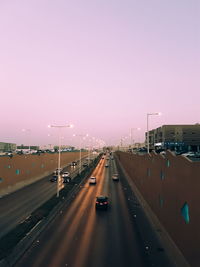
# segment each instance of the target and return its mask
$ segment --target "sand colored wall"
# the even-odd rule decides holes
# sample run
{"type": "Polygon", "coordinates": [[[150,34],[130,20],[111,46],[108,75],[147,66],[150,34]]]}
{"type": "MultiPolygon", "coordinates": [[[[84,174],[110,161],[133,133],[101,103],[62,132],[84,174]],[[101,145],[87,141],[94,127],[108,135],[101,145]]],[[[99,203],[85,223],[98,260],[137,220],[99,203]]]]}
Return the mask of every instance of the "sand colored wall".
{"type": "Polygon", "coordinates": [[[176,156],[168,151],[166,156],[159,155],[151,152],[151,155],[137,155],[121,152],[117,152],[117,156],[127,172],[133,180],[137,187],[143,195],[144,199],[148,202],[152,209],[177,245],[191,264],[191,266],[200,266],[200,184],[200,162],[192,162],[188,159],[181,156],[176,156]],[[187,203],[189,207],[189,223],[186,223],[181,213],[181,209],[185,203],[187,203]]]}
{"type": "MultiPolygon", "coordinates": [[[[21,187],[39,179],[53,172],[58,165],[58,154],[52,154],[44,153],[46,154],[34,155],[15,155],[11,158],[7,157],[0,157],[0,178],[2,178],[0,185],[0,195],[1,195],[7,192],[11,192],[21,187]]],[[[61,167],[65,166],[74,160],[79,160],[79,152],[66,152],[61,154],[61,167]]],[[[82,157],[86,156],[88,152],[82,152],[82,157]]]]}

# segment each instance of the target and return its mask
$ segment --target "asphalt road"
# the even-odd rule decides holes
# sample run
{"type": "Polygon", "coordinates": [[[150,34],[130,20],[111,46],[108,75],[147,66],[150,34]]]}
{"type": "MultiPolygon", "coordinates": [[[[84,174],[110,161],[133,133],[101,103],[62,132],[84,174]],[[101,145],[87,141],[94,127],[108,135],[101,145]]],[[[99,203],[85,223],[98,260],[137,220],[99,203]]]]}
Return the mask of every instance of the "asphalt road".
{"type": "MultiPolygon", "coordinates": [[[[53,183],[48,180],[53,176],[50,175],[40,180],[17,191],[8,195],[6,195],[0,199],[0,238],[12,229],[19,223],[26,219],[34,210],[40,206],[54,195],[56,194],[57,187],[57,183],[53,183]]],[[[63,169],[72,173],[78,170],[78,166],[74,167],[69,166],[69,167],[63,169]]]]}
{"type": "Polygon", "coordinates": [[[105,168],[105,163],[106,159],[100,161],[97,167],[91,175],[97,177],[97,184],[93,185],[85,184],[69,206],[63,209],[59,216],[55,219],[32,245],[15,266],[20,267],[46,267],[44,266],[58,267],[62,266],[75,267],[129,267],[133,266],[138,267],[149,266],[148,264],[138,235],[131,220],[127,206],[121,183],[112,181],[111,175],[116,172],[114,160],[109,161],[110,165],[109,168],[105,168]],[[110,205],[108,211],[95,211],[95,202],[96,196],[104,194],[109,197],[110,205]]]}

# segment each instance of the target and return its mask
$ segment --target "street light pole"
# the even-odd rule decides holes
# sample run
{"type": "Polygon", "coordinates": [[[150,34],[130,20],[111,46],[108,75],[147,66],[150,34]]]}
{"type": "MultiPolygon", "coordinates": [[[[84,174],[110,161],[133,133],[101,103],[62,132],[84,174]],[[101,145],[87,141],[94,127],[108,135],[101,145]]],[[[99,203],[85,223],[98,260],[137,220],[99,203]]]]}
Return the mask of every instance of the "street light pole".
{"type": "Polygon", "coordinates": [[[61,129],[64,128],[71,128],[74,126],[71,124],[69,125],[50,125],[47,127],[52,128],[58,128],[59,130],[59,144],[58,159],[58,172],[57,187],[57,197],[59,197],[60,186],[61,180],[60,174],[61,162],[61,156],[60,152],[61,148],[61,129]]]}
{"type": "Polygon", "coordinates": [[[147,113],[147,152],[149,155],[149,116],[154,115],[161,115],[161,113],[159,112],[155,112],[157,113],[147,113]]]}
{"type": "Polygon", "coordinates": [[[133,130],[141,130],[141,128],[131,128],[130,135],[130,145],[132,149],[135,139],[134,141],[133,137],[133,130]]]}
{"type": "Polygon", "coordinates": [[[79,156],[79,176],[81,172],[81,166],[82,162],[81,157],[81,138],[83,137],[84,138],[90,136],[88,134],[84,135],[82,134],[78,134],[80,135],[73,134],[73,136],[78,136],[80,138],[79,141],[79,147],[80,151],[79,156]]]}
{"type": "Polygon", "coordinates": [[[31,134],[31,130],[29,129],[22,129],[23,132],[28,132],[29,134],[29,147],[28,145],[29,149],[29,154],[31,150],[30,147],[31,147],[30,142],[31,136],[30,138],[31,134]]]}

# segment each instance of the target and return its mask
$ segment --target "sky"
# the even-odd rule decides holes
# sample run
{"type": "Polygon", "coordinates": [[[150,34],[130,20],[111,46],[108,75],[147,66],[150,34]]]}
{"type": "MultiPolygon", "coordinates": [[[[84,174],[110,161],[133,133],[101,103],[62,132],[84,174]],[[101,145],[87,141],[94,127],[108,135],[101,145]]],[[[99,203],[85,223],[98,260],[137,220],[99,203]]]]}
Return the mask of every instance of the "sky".
{"type": "Polygon", "coordinates": [[[10,142],[20,144],[30,143],[34,145],[57,144],[59,132],[57,128],[48,128],[47,125],[62,125],[75,124],[73,129],[66,128],[62,130],[63,144],[78,144],[80,138],[71,136],[75,134],[80,135],[89,134],[89,136],[104,140],[107,145],[119,144],[120,139],[130,135],[130,129],[133,128],[133,139],[137,142],[143,142],[146,129],[147,113],[156,112],[161,112],[162,116],[151,116],[149,122],[149,128],[153,129],[166,124],[189,124],[200,123],[200,0],[55,0],[0,0],[0,116],[0,142],[10,142]]]}

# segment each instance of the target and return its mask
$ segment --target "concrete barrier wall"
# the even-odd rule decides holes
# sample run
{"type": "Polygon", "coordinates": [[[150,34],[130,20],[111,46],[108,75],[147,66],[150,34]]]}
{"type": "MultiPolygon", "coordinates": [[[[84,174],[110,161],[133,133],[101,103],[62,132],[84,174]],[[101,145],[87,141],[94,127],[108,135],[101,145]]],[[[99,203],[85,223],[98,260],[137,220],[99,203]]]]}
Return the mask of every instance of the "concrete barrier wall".
{"type": "MultiPolygon", "coordinates": [[[[11,158],[7,157],[0,157],[0,195],[4,195],[5,193],[9,193],[14,191],[39,179],[53,172],[58,165],[58,153],[54,154],[44,153],[46,154],[34,155],[15,155],[11,158]]],[[[61,167],[65,166],[72,161],[79,159],[79,152],[62,152],[61,155],[61,167]]],[[[82,157],[86,156],[88,152],[82,152],[82,157]]]]}
{"type": "Polygon", "coordinates": [[[182,156],[176,156],[169,152],[164,156],[153,153],[149,155],[138,155],[121,152],[117,152],[118,158],[129,175],[153,211],[188,261],[194,267],[200,266],[200,233],[199,229],[200,225],[200,162],[193,162],[182,156]],[[187,213],[187,206],[189,209],[189,213],[187,213]]]}

